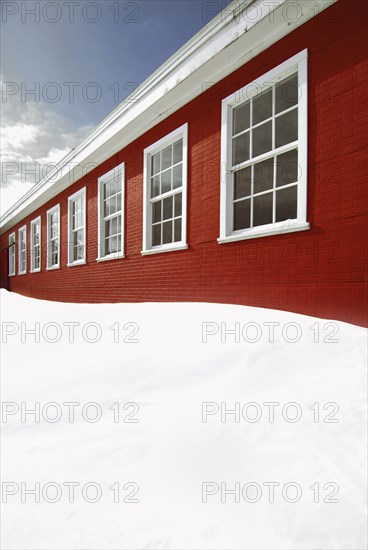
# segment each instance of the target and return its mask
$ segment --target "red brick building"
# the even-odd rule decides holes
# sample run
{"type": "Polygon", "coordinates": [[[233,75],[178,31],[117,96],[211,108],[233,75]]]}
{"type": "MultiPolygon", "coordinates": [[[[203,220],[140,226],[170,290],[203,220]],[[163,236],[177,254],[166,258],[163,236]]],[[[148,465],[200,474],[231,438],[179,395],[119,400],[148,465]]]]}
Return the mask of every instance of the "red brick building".
{"type": "Polygon", "coordinates": [[[248,0],[231,4],[151,76],[131,97],[131,102],[120,105],[50,174],[1,218],[2,285],[12,291],[37,298],[77,302],[204,301],[241,304],[285,310],[366,325],[367,206],[367,3],[357,0],[280,0],[273,2],[248,0]]]}

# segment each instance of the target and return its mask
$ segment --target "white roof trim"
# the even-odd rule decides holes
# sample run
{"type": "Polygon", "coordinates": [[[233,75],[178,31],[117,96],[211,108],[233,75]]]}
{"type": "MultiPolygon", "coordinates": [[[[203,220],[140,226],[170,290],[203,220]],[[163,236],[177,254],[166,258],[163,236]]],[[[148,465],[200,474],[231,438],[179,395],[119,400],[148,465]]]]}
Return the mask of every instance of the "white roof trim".
{"type": "Polygon", "coordinates": [[[86,138],[82,143],[63,158],[55,169],[45,178],[39,182],[0,218],[0,233],[3,233],[85,175],[85,167],[97,166],[121,150],[203,92],[205,83],[217,83],[273,44],[337,1],[329,0],[235,0],[180,49],[154,73],[134,92],[105,118],[86,138]],[[296,12],[296,4],[300,7],[300,16],[294,24],[290,20],[296,12]],[[290,13],[290,17],[285,17],[285,13],[290,13]],[[290,3],[290,12],[287,7],[290,3]]]}

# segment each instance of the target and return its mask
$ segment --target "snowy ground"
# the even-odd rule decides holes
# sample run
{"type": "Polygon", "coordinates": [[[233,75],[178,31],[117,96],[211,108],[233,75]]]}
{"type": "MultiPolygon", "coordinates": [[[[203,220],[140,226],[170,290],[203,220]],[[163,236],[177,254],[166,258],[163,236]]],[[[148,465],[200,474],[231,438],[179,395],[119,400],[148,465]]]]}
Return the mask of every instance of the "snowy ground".
{"type": "Polygon", "coordinates": [[[272,310],[212,304],[143,304],[77,305],[37,301],[2,291],[2,548],[7,549],[296,549],[366,549],[366,485],[365,468],[367,333],[363,328],[272,310]],[[226,330],[239,329],[240,341],[226,330]],[[36,328],[36,336],[26,332],[36,328]]]}

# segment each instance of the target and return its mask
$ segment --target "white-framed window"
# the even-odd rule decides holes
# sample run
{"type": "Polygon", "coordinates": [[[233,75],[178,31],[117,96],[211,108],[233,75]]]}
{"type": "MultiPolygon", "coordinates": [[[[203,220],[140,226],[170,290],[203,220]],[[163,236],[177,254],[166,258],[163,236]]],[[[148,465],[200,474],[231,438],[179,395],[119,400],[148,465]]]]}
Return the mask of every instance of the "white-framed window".
{"type": "Polygon", "coordinates": [[[58,204],[52,208],[47,211],[47,262],[46,267],[48,270],[60,268],[60,205],[58,204]]]}
{"type": "Polygon", "coordinates": [[[187,224],[187,160],[188,138],[188,125],[185,124],[165,137],[144,150],[144,184],[143,219],[143,247],[142,254],[149,254],[187,248],[186,232],[187,224]]]}
{"type": "Polygon", "coordinates": [[[25,225],[18,230],[18,274],[27,274],[27,230],[25,225]]]}
{"type": "Polygon", "coordinates": [[[125,165],[123,163],[102,176],[98,180],[98,254],[97,261],[116,259],[124,257],[124,218],[123,214],[124,210],[125,165]]]}
{"type": "Polygon", "coordinates": [[[80,190],[68,198],[68,266],[80,265],[86,263],[86,189],[85,187],[80,190]]]}
{"type": "Polygon", "coordinates": [[[221,200],[220,243],[308,229],[307,216],[307,66],[308,51],[304,50],[255,81],[223,100],[222,105],[221,162],[221,200]]]}
{"type": "Polygon", "coordinates": [[[30,256],[31,268],[30,270],[32,273],[41,271],[41,217],[39,216],[31,222],[30,231],[30,256]]]}
{"type": "Polygon", "coordinates": [[[9,235],[8,240],[8,259],[9,257],[8,266],[8,275],[13,277],[16,273],[16,235],[14,231],[13,233],[9,235]]]}

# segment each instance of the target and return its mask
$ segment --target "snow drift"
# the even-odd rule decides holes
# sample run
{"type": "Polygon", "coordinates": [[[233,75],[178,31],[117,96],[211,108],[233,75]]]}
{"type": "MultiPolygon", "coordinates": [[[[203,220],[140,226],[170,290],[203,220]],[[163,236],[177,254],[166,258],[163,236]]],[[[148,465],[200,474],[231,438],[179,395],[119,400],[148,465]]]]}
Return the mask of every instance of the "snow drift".
{"type": "Polygon", "coordinates": [[[38,301],[2,291],[2,545],[10,549],[230,549],[365,549],[366,478],[365,467],[367,330],[358,327],[284,312],[232,305],[196,304],[137,304],[81,305],[38,301]]]}

